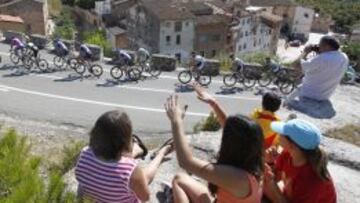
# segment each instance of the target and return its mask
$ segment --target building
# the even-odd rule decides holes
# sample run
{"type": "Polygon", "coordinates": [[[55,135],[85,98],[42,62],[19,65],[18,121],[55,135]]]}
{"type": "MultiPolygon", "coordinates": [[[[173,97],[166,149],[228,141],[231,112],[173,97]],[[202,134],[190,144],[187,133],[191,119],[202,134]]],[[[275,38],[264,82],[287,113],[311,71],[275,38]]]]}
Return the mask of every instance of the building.
{"type": "Polygon", "coordinates": [[[114,18],[118,21],[125,19],[127,17],[129,9],[134,6],[137,2],[137,0],[112,0],[111,3],[111,13],[114,18]]]}
{"type": "Polygon", "coordinates": [[[288,37],[293,37],[302,39],[307,40],[311,31],[312,26],[315,14],[314,10],[311,8],[301,6],[297,4],[291,0],[249,0],[249,4],[252,6],[265,7],[266,11],[279,16],[283,18],[283,21],[281,27],[281,33],[288,37]]]}
{"type": "Polygon", "coordinates": [[[188,60],[190,54],[194,48],[195,16],[185,7],[183,7],[181,3],[168,1],[169,0],[143,0],[130,8],[127,19],[128,39],[130,48],[135,49],[142,47],[146,48],[153,53],[160,53],[170,55],[174,55],[182,61],[188,60]]]}
{"type": "Polygon", "coordinates": [[[48,8],[46,0],[15,0],[11,1],[7,0],[0,0],[0,13],[4,15],[18,16],[24,21],[25,31],[30,34],[38,34],[45,35],[49,34],[48,31],[48,8]]]}
{"type": "Polygon", "coordinates": [[[0,13],[0,31],[10,31],[23,32],[25,31],[25,27],[23,19],[17,16],[1,15],[0,13]]]}
{"type": "Polygon", "coordinates": [[[128,48],[128,45],[127,34],[126,30],[122,29],[119,27],[113,27],[107,29],[107,38],[108,40],[111,44],[113,48],[119,48],[124,49],[128,48]]]}
{"type": "Polygon", "coordinates": [[[237,20],[233,22],[232,31],[232,38],[234,46],[234,51],[237,55],[255,52],[263,52],[276,53],[278,41],[280,35],[280,31],[282,19],[281,17],[274,15],[268,12],[262,7],[248,7],[245,9],[242,7],[234,7],[234,18],[237,20]]]}
{"type": "Polygon", "coordinates": [[[313,24],[312,22],[312,26],[311,31],[314,32],[327,34],[331,28],[332,27],[336,24],[335,23],[331,16],[332,15],[325,15],[315,14],[313,24]]]}
{"type": "Polygon", "coordinates": [[[111,8],[112,8],[111,4],[112,0],[105,0],[103,1],[96,1],[95,3],[95,7],[94,9],[97,14],[101,16],[104,15],[111,14],[111,8]]]}

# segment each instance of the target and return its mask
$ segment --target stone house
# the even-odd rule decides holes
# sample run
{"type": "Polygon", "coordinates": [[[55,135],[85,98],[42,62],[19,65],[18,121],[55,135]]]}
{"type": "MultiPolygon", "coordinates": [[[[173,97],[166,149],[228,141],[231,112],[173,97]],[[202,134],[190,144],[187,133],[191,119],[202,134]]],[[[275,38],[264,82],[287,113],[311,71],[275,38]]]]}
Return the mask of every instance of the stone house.
{"type": "Polygon", "coordinates": [[[283,21],[281,27],[281,32],[286,36],[290,36],[302,39],[303,41],[307,40],[311,31],[312,25],[314,19],[315,13],[313,9],[311,8],[301,6],[291,0],[249,0],[249,5],[253,6],[264,7],[267,12],[277,15],[283,18],[283,21]]]}
{"type": "Polygon", "coordinates": [[[136,49],[140,47],[146,48],[153,53],[160,53],[175,56],[182,61],[186,61],[194,48],[195,16],[187,9],[179,3],[166,0],[143,0],[129,9],[127,20],[127,26],[129,45],[131,49],[136,49]]]}
{"type": "Polygon", "coordinates": [[[312,26],[311,31],[314,32],[327,34],[331,28],[333,25],[334,27],[335,22],[332,18],[331,15],[325,15],[315,14],[313,24],[312,22],[312,26]]]}
{"type": "Polygon", "coordinates": [[[107,28],[107,38],[108,40],[111,44],[113,48],[119,48],[124,49],[128,48],[128,45],[127,34],[126,30],[122,29],[119,27],[110,27],[112,28],[107,28]]]}
{"type": "Polygon", "coordinates": [[[234,47],[233,51],[237,55],[246,53],[259,52],[259,51],[264,52],[276,53],[282,19],[281,17],[272,14],[267,12],[262,9],[257,9],[253,8],[246,10],[241,7],[236,7],[234,10],[234,18],[236,19],[232,27],[232,36],[234,47]]]}
{"type": "Polygon", "coordinates": [[[18,16],[23,19],[25,27],[25,31],[30,34],[38,34],[45,35],[49,34],[48,31],[48,17],[49,19],[47,0],[15,0],[11,1],[7,0],[0,0],[0,13],[5,15],[18,16]]]}
{"type": "Polygon", "coordinates": [[[21,18],[17,16],[13,16],[5,15],[0,14],[0,31],[10,31],[23,32],[25,31],[25,27],[24,22],[21,18]]]}

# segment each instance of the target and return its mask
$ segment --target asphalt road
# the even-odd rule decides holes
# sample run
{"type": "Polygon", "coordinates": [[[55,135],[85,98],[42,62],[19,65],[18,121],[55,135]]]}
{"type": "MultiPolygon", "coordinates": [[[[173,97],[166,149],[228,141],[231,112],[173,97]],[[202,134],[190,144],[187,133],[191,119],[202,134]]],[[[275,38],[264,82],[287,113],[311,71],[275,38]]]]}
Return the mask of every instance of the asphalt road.
{"type": "MultiPolygon", "coordinates": [[[[99,115],[106,111],[122,107],[130,115],[135,131],[156,134],[169,132],[170,128],[167,118],[163,109],[163,104],[168,96],[175,93],[179,95],[183,104],[189,105],[186,121],[186,130],[191,131],[196,123],[209,114],[210,110],[208,106],[198,101],[194,92],[185,86],[181,86],[177,80],[177,72],[163,73],[158,79],[148,78],[136,83],[132,82],[114,83],[109,74],[110,66],[102,64],[105,69],[104,74],[100,79],[91,78],[81,79],[72,70],[52,73],[40,73],[35,71],[24,74],[15,74],[18,68],[13,66],[9,59],[9,45],[0,44],[0,54],[3,60],[0,66],[0,112],[40,121],[46,121],[58,124],[69,124],[87,127],[91,127],[99,115]]],[[[260,106],[260,98],[249,91],[241,91],[241,88],[231,91],[224,89],[221,77],[215,77],[207,90],[216,96],[228,113],[238,113],[249,114],[254,107],[260,106]]],[[[41,56],[49,61],[51,66],[53,56],[42,51],[41,56]]]]}

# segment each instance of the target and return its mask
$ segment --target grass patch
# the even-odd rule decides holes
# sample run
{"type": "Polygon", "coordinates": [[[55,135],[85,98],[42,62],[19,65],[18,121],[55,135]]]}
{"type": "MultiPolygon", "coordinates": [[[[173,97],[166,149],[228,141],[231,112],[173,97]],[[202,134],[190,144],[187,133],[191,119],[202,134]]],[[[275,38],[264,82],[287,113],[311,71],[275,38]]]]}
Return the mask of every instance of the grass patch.
{"type": "Polygon", "coordinates": [[[351,124],[340,128],[336,128],[327,132],[326,135],[326,136],[344,141],[355,145],[360,147],[360,125],[358,124],[351,124]]]}
{"type": "Polygon", "coordinates": [[[201,131],[209,131],[213,132],[218,131],[221,127],[220,123],[219,123],[217,118],[213,112],[212,111],[206,119],[204,119],[196,124],[195,125],[193,128],[194,133],[199,133],[201,131]]]}

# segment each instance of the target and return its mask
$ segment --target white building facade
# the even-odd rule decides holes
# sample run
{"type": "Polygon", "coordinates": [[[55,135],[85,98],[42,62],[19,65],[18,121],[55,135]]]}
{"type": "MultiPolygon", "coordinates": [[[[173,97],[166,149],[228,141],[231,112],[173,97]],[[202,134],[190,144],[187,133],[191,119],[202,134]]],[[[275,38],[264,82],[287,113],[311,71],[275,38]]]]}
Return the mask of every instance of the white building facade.
{"type": "Polygon", "coordinates": [[[312,26],[315,14],[314,10],[313,9],[300,6],[297,6],[295,10],[295,12],[294,16],[291,30],[293,34],[301,34],[305,35],[306,38],[308,38],[311,31],[312,26]]]}
{"type": "Polygon", "coordinates": [[[99,15],[111,14],[111,0],[107,0],[103,1],[95,1],[95,12],[99,15]]]}

